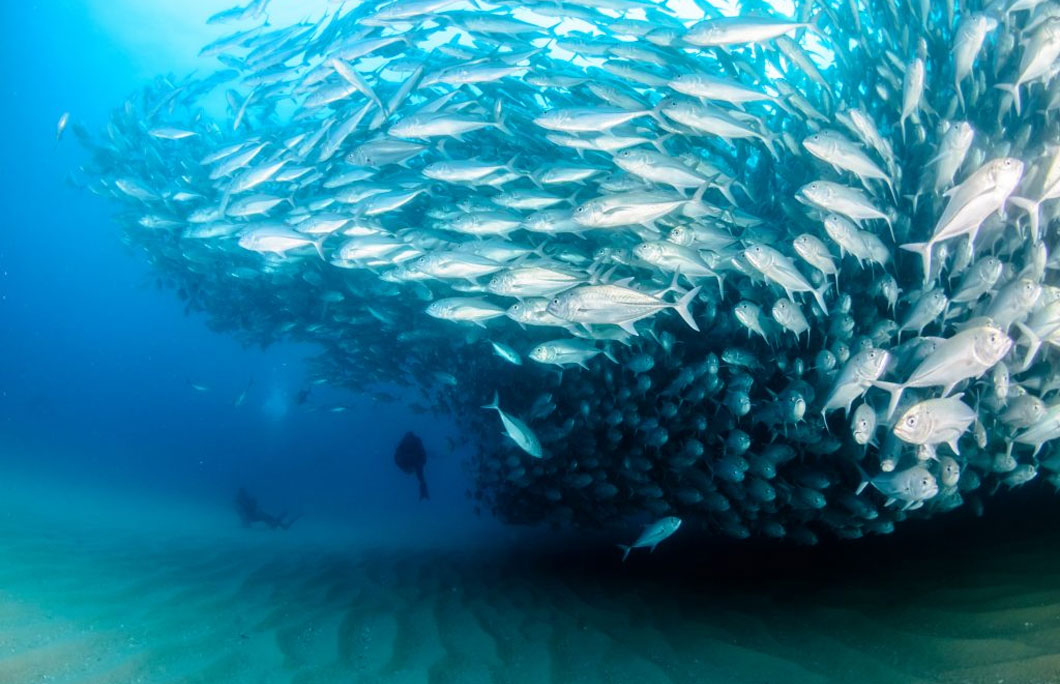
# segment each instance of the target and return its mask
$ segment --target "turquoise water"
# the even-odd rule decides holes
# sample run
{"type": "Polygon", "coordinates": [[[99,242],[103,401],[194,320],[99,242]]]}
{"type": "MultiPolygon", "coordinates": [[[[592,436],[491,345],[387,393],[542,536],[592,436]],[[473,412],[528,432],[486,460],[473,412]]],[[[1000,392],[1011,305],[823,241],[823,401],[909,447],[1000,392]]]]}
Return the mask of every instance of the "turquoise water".
{"type": "Polygon", "coordinates": [[[2,6],[5,153],[0,160],[7,220],[0,265],[0,682],[59,682],[1058,682],[1056,562],[1056,275],[1057,6],[854,3],[820,6],[612,0],[487,6],[411,0],[387,4],[255,2],[229,14],[215,1],[141,3],[80,1],[2,6]],[[642,530],[661,520],[677,531],[649,551],[642,530]],[[773,18],[719,38],[733,16],[773,18]],[[425,452],[394,453],[409,431],[421,438],[425,452]]]}
{"type": "MultiPolygon", "coordinates": [[[[451,539],[395,547],[391,541],[307,525],[284,536],[245,532],[226,525],[228,511],[176,504],[171,500],[137,503],[138,521],[122,516],[110,493],[71,487],[72,503],[91,506],[94,514],[75,521],[7,489],[0,522],[4,541],[1,674],[6,681],[109,682],[701,682],[1057,682],[1055,532],[1045,520],[1056,513],[1055,502],[1039,491],[1031,508],[1004,497],[986,520],[920,524],[903,536],[812,550],[726,543],[658,549],[654,557],[620,565],[601,540],[513,537],[506,546],[451,539]]],[[[42,484],[18,478],[20,493],[42,484]]]]}

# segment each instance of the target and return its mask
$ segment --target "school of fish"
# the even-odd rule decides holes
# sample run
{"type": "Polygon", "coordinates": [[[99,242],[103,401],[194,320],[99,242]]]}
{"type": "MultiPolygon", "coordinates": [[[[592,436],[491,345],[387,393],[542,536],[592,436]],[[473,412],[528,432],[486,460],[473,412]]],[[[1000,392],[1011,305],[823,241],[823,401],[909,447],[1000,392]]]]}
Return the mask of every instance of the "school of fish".
{"type": "Polygon", "coordinates": [[[478,504],[508,522],[597,527],[656,520],[631,547],[654,546],[679,527],[742,538],[760,536],[804,542],[891,532],[899,521],[969,506],[979,511],[990,493],[1041,478],[1060,488],[1060,289],[1056,254],[1060,193],[1060,1],[802,0],[784,17],[769,2],[743,1],[735,13],[705,0],[675,8],[652,0],[402,1],[333,4],[321,18],[284,26],[268,24],[268,0],[255,0],[209,18],[239,25],[201,50],[220,64],[214,73],[158,77],[117,109],[101,133],[69,123],[89,154],[73,181],[117,204],[121,235],[194,310],[251,345],[290,340],[317,344],[313,379],[364,394],[400,384],[424,397],[415,407],[451,414],[475,452],[468,464],[478,504]]]}

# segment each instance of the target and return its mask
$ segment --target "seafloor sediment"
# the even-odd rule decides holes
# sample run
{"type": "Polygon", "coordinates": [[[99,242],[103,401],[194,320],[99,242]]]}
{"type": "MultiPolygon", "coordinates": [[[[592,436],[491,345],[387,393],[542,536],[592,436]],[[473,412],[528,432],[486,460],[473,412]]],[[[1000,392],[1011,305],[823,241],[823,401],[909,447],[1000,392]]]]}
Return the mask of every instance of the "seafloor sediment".
{"type": "Polygon", "coordinates": [[[70,684],[201,683],[461,682],[813,683],[822,682],[1060,682],[1060,576],[1055,533],[1011,525],[1017,517],[999,514],[975,529],[933,521],[894,537],[813,549],[724,542],[715,548],[663,547],[654,555],[638,554],[623,565],[609,546],[488,546],[356,548],[345,539],[329,545],[307,527],[284,534],[245,532],[223,511],[211,512],[180,529],[118,527],[44,507],[35,516],[5,500],[0,509],[0,681],[70,684]],[[944,549],[930,541],[950,540],[944,549]]]}

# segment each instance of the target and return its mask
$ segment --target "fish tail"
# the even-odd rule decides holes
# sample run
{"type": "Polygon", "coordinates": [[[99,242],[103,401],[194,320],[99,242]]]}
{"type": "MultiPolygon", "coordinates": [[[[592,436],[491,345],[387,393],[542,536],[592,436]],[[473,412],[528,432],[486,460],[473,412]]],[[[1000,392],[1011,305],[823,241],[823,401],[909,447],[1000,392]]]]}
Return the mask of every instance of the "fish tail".
{"type": "Polygon", "coordinates": [[[645,113],[660,124],[665,124],[667,123],[663,116],[662,111],[667,98],[663,98],[662,100],[649,110],[648,109],[645,113]]]}
{"type": "Polygon", "coordinates": [[[326,258],[323,249],[323,244],[329,235],[325,234],[320,237],[312,242],[312,243],[318,254],[322,260],[326,260],[326,258]]]}
{"type": "Polygon", "coordinates": [[[697,188],[689,202],[694,203],[702,203],[702,199],[707,189],[711,186],[709,182],[701,185],[697,188]]]}
{"type": "Polygon", "coordinates": [[[220,204],[218,212],[219,218],[224,218],[230,198],[231,194],[231,186],[222,194],[222,199],[220,204]]]}
{"type": "Polygon", "coordinates": [[[623,551],[622,562],[624,563],[627,559],[630,552],[633,546],[627,545],[618,544],[617,547],[623,551]]]}
{"type": "Polygon", "coordinates": [[[746,187],[736,181],[731,181],[727,184],[719,184],[715,186],[724,197],[728,201],[734,206],[739,205],[735,197],[732,193],[732,187],[735,186],[742,188],[746,194],[750,197],[750,194],[746,192],[746,187]]]}
{"type": "Polygon", "coordinates": [[[900,249],[917,253],[921,256],[923,264],[924,276],[925,283],[929,281],[931,269],[931,254],[933,243],[929,242],[921,243],[907,243],[899,246],[900,249]]]}
{"type": "Polygon", "coordinates": [[[1030,368],[1036,355],[1041,347],[1042,341],[1037,334],[1022,322],[1014,322],[1017,327],[1028,339],[1028,349],[1022,365],[1019,372],[1023,372],[1030,368]]]}
{"type": "Polygon", "coordinates": [[[495,106],[494,113],[494,121],[493,125],[500,131],[505,134],[510,136],[513,135],[511,130],[507,127],[502,105],[502,100],[498,99],[495,106]]]}
{"type": "Polygon", "coordinates": [[[504,166],[505,169],[514,174],[523,175],[530,177],[530,174],[523,172],[518,171],[515,167],[516,162],[522,154],[521,152],[518,152],[511,157],[511,158],[504,166]]]}
{"type": "Polygon", "coordinates": [[[1029,216],[1032,240],[1036,243],[1039,239],[1040,223],[1040,211],[1041,200],[1033,200],[1013,195],[1008,198],[1008,201],[1027,212],[1029,216]]]}
{"type": "Polygon", "coordinates": [[[1006,84],[1002,83],[1000,84],[996,84],[993,86],[1013,96],[1016,113],[1021,114],[1021,103],[1018,84],[1006,84]]]}
{"type": "MultiPolygon", "coordinates": [[[[889,189],[890,193],[896,206],[898,203],[898,195],[892,178],[888,175],[883,179],[889,189]]],[[[894,235],[893,224],[889,215],[887,221],[891,231],[892,240],[894,240],[894,235]]]]}
{"type": "Polygon", "coordinates": [[[856,496],[860,495],[871,482],[871,479],[864,469],[862,468],[860,464],[855,461],[854,464],[860,476],[860,480],[855,492],[856,496]]]}
{"type": "Polygon", "coordinates": [[[678,280],[680,273],[679,269],[672,274],[671,280],[668,286],[655,294],[655,296],[662,298],[661,297],[670,292],[680,292],[680,289],[678,285],[678,280]]]}
{"type": "Polygon", "coordinates": [[[813,295],[818,304],[825,316],[828,316],[828,308],[824,300],[824,294],[830,286],[830,284],[825,277],[825,281],[820,288],[812,290],[813,295]]]}
{"type": "Polygon", "coordinates": [[[481,408],[486,409],[492,409],[499,410],[499,393],[495,390],[493,398],[491,403],[482,406],[481,408]]]}
{"type": "Polygon", "coordinates": [[[872,385],[889,392],[891,395],[886,416],[887,420],[891,418],[900,400],[902,394],[906,388],[904,384],[879,381],[874,381],[872,385]]]}
{"type": "MultiPolygon", "coordinates": [[[[651,143],[661,154],[669,154],[664,145],[665,141],[673,136],[673,132],[668,132],[652,141],[651,143]]],[[[581,155],[581,151],[579,148],[579,155],[581,155]]]]}
{"type": "Polygon", "coordinates": [[[696,332],[700,332],[700,329],[691,315],[689,307],[694,298],[698,295],[701,287],[697,286],[686,293],[672,305],[673,307],[685,322],[696,332]]]}
{"type": "Polygon", "coordinates": [[[807,21],[803,24],[804,28],[813,32],[822,37],[826,37],[819,24],[820,18],[825,11],[819,7],[808,17],[807,21]]]}

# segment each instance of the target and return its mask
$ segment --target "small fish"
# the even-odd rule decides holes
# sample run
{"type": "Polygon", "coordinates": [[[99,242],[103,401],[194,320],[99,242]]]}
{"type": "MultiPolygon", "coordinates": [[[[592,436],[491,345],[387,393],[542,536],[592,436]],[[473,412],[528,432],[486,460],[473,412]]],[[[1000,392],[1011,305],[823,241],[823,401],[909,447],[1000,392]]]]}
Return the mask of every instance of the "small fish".
{"type": "Polygon", "coordinates": [[[857,492],[859,495],[866,484],[870,484],[887,497],[886,506],[898,500],[904,503],[903,510],[919,507],[923,502],[936,496],[939,491],[937,479],[924,466],[914,466],[905,470],[888,472],[883,473],[862,483],[857,492]]]}
{"type": "Polygon", "coordinates": [[[875,435],[878,417],[875,411],[868,403],[861,403],[854,412],[851,421],[851,425],[852,435],[855,443],[864,446],[875,442],[875,435]]]}
{"type": "Polygon", "coordinates": [[[674,534],[682,524],[682,520],[675,516],[668,516],[648,525],[638,538],[631,545],[617,545],[623,552],[623,563],[627,559],[630,552],[633,548],[642,548],[647,547],[653,552],[657,545],[674,534]]]}
{"type": "Polygon", "coordinates": [[[962,395],[952,397],[926,400],[913,405],[899,417],[894,426],[894,433],[905,442],[920,445],[948,444],[954,453],[959,455],[958,440],[977,418],[977,412],[960,400],[962,395]]]}
{"type": "Polygon", "coordinates": [[[522,359],[516,351],[506,344],[494,341],[490,342],[497,356],[514,365],[522,365],[522,359]]]}
{"type": "Polygon", "coordinates": [[[532,430],[520,419],[503,411],[499,405],[499,395],[495,392],[493,401],[481,408],[492,410],[496,410],[501,419],[506,434],[522,451],[535,458],[543,458],[542,448],[539,440],[532,430]]]}
{"type": "Polygon", "coordinates": [[[58,143],[61,139],[68,124],[70,115],[69,112],[64,112],[59,118],[56,129],[56,142],[58,143]]]}

